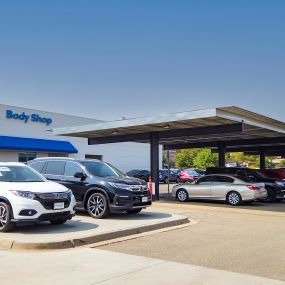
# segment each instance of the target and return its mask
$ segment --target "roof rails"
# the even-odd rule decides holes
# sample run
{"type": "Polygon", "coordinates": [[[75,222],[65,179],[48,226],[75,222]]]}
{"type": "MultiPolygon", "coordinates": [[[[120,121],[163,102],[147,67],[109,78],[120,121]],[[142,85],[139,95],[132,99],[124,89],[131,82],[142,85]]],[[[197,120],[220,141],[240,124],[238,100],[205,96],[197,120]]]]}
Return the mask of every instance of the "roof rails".
{"type": "Polygon", "coordinates": [[[55,159],[53,160],[61,159],[72,160],[76,160],[74,158],[68,157],[39,157],[32,160],[50,159],[55,159]]]}

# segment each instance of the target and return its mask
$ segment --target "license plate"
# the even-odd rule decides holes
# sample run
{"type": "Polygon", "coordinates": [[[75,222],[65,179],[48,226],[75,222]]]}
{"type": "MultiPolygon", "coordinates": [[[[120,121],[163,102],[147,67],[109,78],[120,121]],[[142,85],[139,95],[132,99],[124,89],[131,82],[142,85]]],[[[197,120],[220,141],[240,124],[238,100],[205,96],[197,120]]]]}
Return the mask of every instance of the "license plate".
{"type": "Polygon", "coordinates": [[[58,203],[54,203],[54,210],[63,209],[64,209],[64,202],[56,202],[58,203]]]}
{"type": "Polygon", "coordinates": [[[148,202],[148,198],[146,197],[142,197],[142,203],[148,202]]]}

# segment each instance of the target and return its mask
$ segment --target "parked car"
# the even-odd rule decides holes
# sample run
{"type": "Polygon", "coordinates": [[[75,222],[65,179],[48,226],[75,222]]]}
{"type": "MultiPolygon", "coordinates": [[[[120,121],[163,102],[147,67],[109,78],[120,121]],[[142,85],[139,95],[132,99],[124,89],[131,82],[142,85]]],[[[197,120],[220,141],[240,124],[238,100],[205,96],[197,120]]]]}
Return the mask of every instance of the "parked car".
{"type": "Polygon", "coordinates": [[[74,208],[76,204],[75,199],[71,191],[67,188],[59,184],[47,180],[41,175],[31,168],[21,163],[0,163],[0,232],[6,232],[12,229],[16,224],[33,223],[44,221],[49,221],[53,224],[62,224],[71,219],[75,213],[74,208]]]}
{"type": "Polygon", "coordinates": [[[281,180],[285,180],[285,169],[283,168],[280,168],[276,169],[261,169],[260,172],[261,172],[268,177],[275,179],[281,180]]]}
{"type": "Polygon", "coordinates": [[[170,169],[171,171],[177,175],[179,175],[179,174],[181,171],[181,169],[170,169]]]}
{"type": "Polygon", "coordinates": [[[165,169],[161,170],[159,170],[159,182],[162,182],[167,184],[169,182],[177,182],[177,183],[179,182],[179,178],[178,175],[171,170],[165,169]]]}
{"type": "Polygon", "coordinates": [[[195,170],[190,169],[186,169],[182,171],[179,174],[179,183],[191,183],[198,179],[200,176],[201,178],[201,174],[199,173],[195,170]]]}
{"type": "Polygon", "coordinates": [[[273,179],[266,176],[256,169],[243,168],[237,167],[228,167],[230,168],[224,167],[210,167],[212,168],[207,168],[206,173],[207,174],[226,174],[233,175],[237,177],[243,177],[249,180],[249,181],[256,182],[264,183],[266,189],[268,193],[267,201],[272,202],[285,198],[285,181],[276,179],[273,179]]]}
{"type": "Polygon", "coordinates": [[[86,209],[92,218],[103,218],[108,216],[110,212],[126,212],[130,214],[134,214],[138,213],[143,209],[151,205],[151,196],[146,182],[142,180],[133,178],[127,177],[115,167],[99,160],[63,158],[52,158],[39,158],[28,162],[29,165],[44,175],[48,179],[59,183],[71,189],[77,201],[77,206],[86,209]]]}
{"type": "Polygon", "coordinates": [[[132,170],[126,173],[127,176],[136,178],[146,181],[144,182],[149,182],[149,176],[151,176],[151,174],[149,170],[132,170]]]}
{"type": "Polygon", "coordinates": [[[250,202],[260,198],[267,198],[267,192],[263,183],[253,183],[249,181],[245,178],[239,178],[229,175],[216,175],[206,175],[200,178],[191,184],[179,184],[173,187],[172,196],[182,202],[188,201],[190,199],[197,199],[216,200],[225,201],[229,204],[235,206],[240,204],[243,202],[250,202]]]}

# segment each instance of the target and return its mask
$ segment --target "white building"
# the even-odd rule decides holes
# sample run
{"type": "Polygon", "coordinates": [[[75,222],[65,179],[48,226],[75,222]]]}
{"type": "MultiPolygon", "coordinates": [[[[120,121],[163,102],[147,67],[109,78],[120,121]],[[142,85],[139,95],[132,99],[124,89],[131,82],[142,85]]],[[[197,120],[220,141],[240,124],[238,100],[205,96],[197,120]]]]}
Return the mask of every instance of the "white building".
{"type": "Polygon", "coordinates": [[[81,117],[30,109],[5,105],[0,105],[0,161],[16,161],[25,162],[36,157],[49,156],[66,156],[78,158],[96,158],[101,159],[114,165],[123,171],[128,171],[132,169],[150,169],[149,155],[150,149],[149,144],[131,143],[123,143],[103,145],[88,145],[87,139],[62,136],[54,136],[50,130],[57,127],[78,126],[89,124],[93,124],[97,122],[102,122],[102,120],[81,117]]]}

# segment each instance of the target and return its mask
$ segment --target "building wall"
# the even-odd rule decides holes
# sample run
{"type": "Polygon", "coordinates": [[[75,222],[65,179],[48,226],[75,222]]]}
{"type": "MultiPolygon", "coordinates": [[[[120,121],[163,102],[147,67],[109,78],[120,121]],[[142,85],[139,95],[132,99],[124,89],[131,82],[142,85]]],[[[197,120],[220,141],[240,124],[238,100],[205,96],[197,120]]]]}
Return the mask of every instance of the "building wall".
{"type": "MultiPolygon", "coordinates": [[[[86,154],[103,155],[103,160],[115,165],[117,167],[123,171],[127,171],[135,168],[150,169],[150,149],[149,144],[131,143],[124,143],[101,145],[95,145],[89,146],[86,138],[77,138],[62,136],[54,136],[51,131],[52,128],[70,126],[77,126],[102,122],[102,120],[93,119],[42,111],[6,105],[0,105],[0,136],[9,136],[33,138],[43,139],[62,140],[70,141],[78,150],[78,153],[69,155],[70,157],[79,158],[84,158],[86,154]],[[48,125],[44,123],[36,122],[31,121],[31,117],[26,123],[22,120],[8,119],[6,116],[7,109],[18,114],[23,114],[23,112],[27,115],[37,114],[42,118],[52,118],[52,123],[48,125]]],[[[12,151],[0,150],[0,161],[18,161],[18,151],[12,151]]],[[[46,156],[48,153],[38,153],[37,156],[46,156]]]]}

